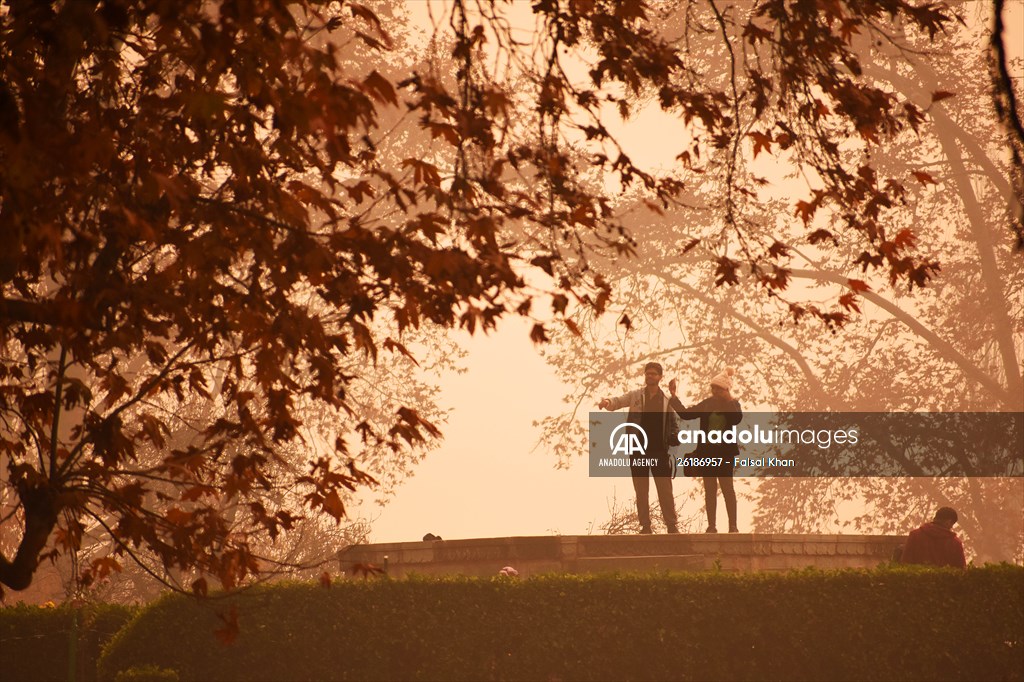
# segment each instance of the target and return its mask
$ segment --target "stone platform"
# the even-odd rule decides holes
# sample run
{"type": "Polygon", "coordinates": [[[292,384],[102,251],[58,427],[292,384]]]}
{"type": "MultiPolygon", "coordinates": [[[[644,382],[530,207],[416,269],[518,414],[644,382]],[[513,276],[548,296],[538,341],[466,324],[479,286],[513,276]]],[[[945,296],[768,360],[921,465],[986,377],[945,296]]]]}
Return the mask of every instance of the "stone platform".
{"type": "Polygon", "coordinates": [[[894,548],[905,540],[903,536],[867,535],[715,534],[681,535],[607,535],[507,537],[357,545],[338,552],[339,569],[351,575],[355,564],[370,564],[385,569],[394,578],[411,574],[493,576],[504,566],[512,566],[523,576],[545,573],[573,573],[725,570],[734,572],[781,571],[811,567],[830,569],[872,567],[890,559],[894,548]]]}

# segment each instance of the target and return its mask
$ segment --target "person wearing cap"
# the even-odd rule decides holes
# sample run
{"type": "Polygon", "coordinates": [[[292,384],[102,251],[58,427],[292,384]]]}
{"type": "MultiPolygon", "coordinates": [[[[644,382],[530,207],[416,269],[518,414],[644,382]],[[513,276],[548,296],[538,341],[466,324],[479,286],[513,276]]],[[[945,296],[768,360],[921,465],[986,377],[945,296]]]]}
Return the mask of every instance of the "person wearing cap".
{"type": "Polygon", "coordinates": [[[678,533],[677,520],[672,484],[672,459],[667,451],[677,432],[674,414],[669,407],[669,399],[659,387],[663,374],[662,366],[656,362],[648,362],[644,368],[645,386],[615,398],[603,398],[598,404],[598,408],[606,410],[616,410],[629,407],[629,421],[640,426],[648,436],[648,447],[642,459],[646,462],[654,460],[654,465],[631,466],[631,475],[635,492],[638,517],[642,534],[652,534],[649,498],[650,476],[653,475],[663,518],[669,533],[678,533]]]}
{"type": "Polygon", "coordinates": [[[900,559],[902,563],[931,565],[943,567],[966,568],[966,563],[963,545],[960,539],[952,530],[958,519],[957,511],[949,507],[941,507],[936,511],[933,521],[924,524],[909,534],[900,559]]]}
{"type": "MultiPolygon", "coordinates": [[[[703,479],[706,513],[708,524],[707,533],[717,533],[717,490],[721,487],[727,513],[730,533],[738,533],[737,516],[737,501],[733,481],[734,458],[740,453],[736,443],[705,443],[699,444],[692,457],[722,458],[722,463],[717,466],[684,467],[684,474],[688,476],[698,476],[703,479]]],[[[735,369],[728,367],[710,380],[711,396],[686,409],[676,395],[676,383],[674,379],[669,382],[670,398],[669,405],[683,420],[700,419],[700,428],[705,434],[715,430],[723,431],[742,421],[742,412],[739,402],[732,397],[731,392],[735,369]]]]}

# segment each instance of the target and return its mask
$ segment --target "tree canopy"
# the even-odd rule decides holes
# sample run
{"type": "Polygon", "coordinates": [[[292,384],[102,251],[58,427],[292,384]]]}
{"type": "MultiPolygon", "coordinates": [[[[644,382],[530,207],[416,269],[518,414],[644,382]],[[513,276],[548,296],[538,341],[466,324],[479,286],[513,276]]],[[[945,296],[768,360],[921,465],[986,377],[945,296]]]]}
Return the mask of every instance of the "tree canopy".
{"type": "Polygon", "coordinates": [[[57,552],[77,549],[87,521],[105,530],[114,543],[114,557],[99,557],[94,570],[110,570],[120,556],[150,551],[165,570],[197,573],[192,588],[204,593],[208,573],[229,589],[261,569],[252,541],[288,532],[303,512],[290,503],[270,504],[266,491],[291,490],[309,512],[342,518],[345,492],[373,481],[357,462],[367,452],[395,450],[439,435],[411,395],[388,404],[388,423],[372,420],[351,398],[350,384],[371,365],[415,356],[406,336],[421,327],[487,330],[506,314],[536,316],[532,340],[547,341],[549,317],[578,333],[572,310],[605,311],[611,288],[597,264],[635,251],[635,237],[624,225],[619,194],[629,190],[654,212],[678,205],[693,185],[715,181],[717,192],[700,197],[709,228],[681,251],[705,250],[717,284],[749,283],[781,301],[794,318],[812,316],[835,328],[848,320],[864,284],[855,278],[829,304],[809,303],[789,291],[791,249],[758,225],[765,179],[744,159],[778,153],[809,179],[804,194],[786,207],[801,241],[850,270],[881,272],[891,283],[923,287],[939,268],[911,226],[892,229],[890,220],[908,201],[908,184],[934,182],[924,169],[880,170],[877,153],[893,135],[918,128],[947,91],[903,94],[868,78],[856,46],[865,40],[899,43],[901,31],[933,38],[952,22],[952,14],[939,3],[898,0],[766,0],[737,8],[712,0],[646,4],[638,0],[540,0],[529,7],[534,27],[525,41],[508,2],[455,0],[440,9],[421,60],[393,58],[397,6],[334,2],[110,0],[64,3],[13,1],[0,10],[0,450],[6,466],[3,484],[23,533],[12,556],[0,555],[0,582],[15,589],[26,587],[52,534],[57,552]],[[632,160],[609,130],[647,102],[685,124],[674,173],[655,174],[632,160]],[[336,452],[283,457],[301,441],[303,403],[336,420],[336,452]],[[206,404],[197,414],[183,410],[196,397],[206,404]]]}
{"type": "MultiPolygon", "coordinates": [[[[911,293],[876,270],[854,275],[842,266],[854,256],[853,246],[844,242],[832,256],[801,244],[800,224],[777,219],[791,199],[786,195],[766,196],[758,209],[760,234],[792,248],[790,278],[809,297],[849,296],[853,277],[860,281],[857,299],[848,299],[860,312],[834,334],[822,335],[813,325],[779,325],[779,311],[748,287],[714,287],[714,255],[703,242],[679,257],[690,241],[712,232],[696,199],[718,186],[715,182],[694,190],[691,205],[652,218],[635,202],[626,227],[646,237],[633,260],[604,266],[620,322],[580,312],[576,319],[582,338],[569,333],[556,334],[547,357],[572,390],[565,413],[544,420],[542,441],[566,464],[579,455],[578,441],[586,432],[578,413],[592,409],[596,398],[635,383],[636,367],[651,359],[664,363],[667,375],[681,378],[683,403],[692,404],[705,395],[707,381],[729,364],[738,368],[735,391],[746,411],[867,412],[1020,412],[1024,407],[1022,348],[1024,343],[1024,264],[1004,221],[1016,195],[1012,181],[1015,160],[1007,153],[998,113],[992,109],[983,43],[984,27],[961,25],[937,38],[902,36],[901,43],[863,44],[858,48],[865,75],[880,87],[912,100],[938,91],[957,94],[938,103],[918,127],[893,136],[875,162],[881,175],[915,168],[929,179],[908,191],[909,210],[889,215],[888,228],[918,233],[928,256],[943,265],[931,287],[911,293]]],[[[927,477],[928,464],[950,454],[929,443],[899,438],[890,447],[864,453],[865,465],[877,456],[918,465],[916,477],[881,478],[871,463],[848,479],[752,479],[755,527],[758,532],[908,532],[944,505],[957,507],[969,550],[981,560],[1020,560],[1024,552],[1024,531],[1020,523],[1023,500],[1020,478],[927,477]]],[[[615,509],[613,523],[629,522],[628,514],[615,509]]],[[[1020,472],[1020,451],[1005,452],[1020,472]]],[[[762,164],[764,154],[745,163],[762,164]]]]}

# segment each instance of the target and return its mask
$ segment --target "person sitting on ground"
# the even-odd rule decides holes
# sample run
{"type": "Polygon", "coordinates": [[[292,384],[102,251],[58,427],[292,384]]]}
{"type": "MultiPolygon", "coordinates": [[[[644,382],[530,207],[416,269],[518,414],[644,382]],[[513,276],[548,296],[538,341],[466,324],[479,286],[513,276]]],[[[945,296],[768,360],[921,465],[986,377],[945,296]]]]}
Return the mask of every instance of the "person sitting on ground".
{"type": "Polygon", "coordinates": [[[941,507],[936,512],[933,521],[924,524],[910,533],[901,556],[901,563],[966,568],[966,563],[963,545],[960,539],[951,529],[958,519],[957,511],[949,507],[941,507]]]}

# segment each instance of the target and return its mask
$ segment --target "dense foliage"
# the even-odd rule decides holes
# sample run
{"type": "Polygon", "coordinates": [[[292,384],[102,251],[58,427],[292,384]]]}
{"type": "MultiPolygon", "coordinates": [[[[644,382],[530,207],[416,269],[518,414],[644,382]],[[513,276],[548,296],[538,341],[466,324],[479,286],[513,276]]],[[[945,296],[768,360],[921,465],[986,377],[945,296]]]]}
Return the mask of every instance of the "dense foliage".
{"type": "Polygon", "coordinates": [[[414,395],[400,396],[373,420],[349,389],[371,364],[415,356],[407,335],[422,327],[490,329],[506,314],[537,315],[530,338],[546,342],[551,318],[580,333],[568,310],[606,310],[611,287],[592,262],[593,254],[630,255],[636,243],[615,211],[620,191],[636,190],[653,212],[675,204],[689,181],[714,177],[718,192],[706,203],[711,233],[685,246],[706,249],[717,285],[749,283],[781,301],[791,278],[792,248],[754,229],[765,180],[742,159],[777,153],[811,180],[784,212],[798,223],[802,243],[843,264],[842,291],[827,303],[786,300],[789,314],[842,325],[867,289],[846,270],[869,270],[910,288],[926,285],[938,267],[911,228],[889,229],[914,186],[935,181],[917,166],[882,172],[874,158],[893,134],[917,129],[948,92],[898,93],[867,77],[856,43],[940,34],[954,19],[941,3],[899,0],[765,1],[727,9],[715,0],[687,3],[676,25],[666,23],[673,4],[628,0],[538,1],[529,6],[534,32],[524,44],[508,2],[455,0],[435,19],[425,57],[414,65],[390,54],[397,3],[334,2],[110,0],[56,3],[16,0],[0,12],[0,455],[5,467],[0,514],[20,532],[0,546],[0,584],[26,588],[44,551],[73,554],[98,537],[111,543],[83,566],[84,583],[119,571],[126,556],[147,564],[153,575],[205,594],[208,574],[229,589],[266,569],[258,548],[291,531],[305,513],[341,519],[347,490],[374,483],[359,460],[439,436],[414,395]],[[681,123],[675,174],[656,175],[633,161],[610,130],[651,101],[681,123]],[[300,434],[305,406],[336,426],[330,451],[309,447],[300,434]],[[538,297],[551,308],[541,316],[532,306],[538,297]]]}
{"type": "Polygon", "coordinates": [[[135,615],[137,609],[120,605],[104,604],[91,604],[81,607],[69,605],[53,608],[19,605],[0,608],[0,670],[4,679],[25,682],[39,682],[70,679],[72,646],[74,646],[74,679],[84,682],[95,680],[98,660],[103,646],[135,615]]]}
{"type": "MultiPolygon", "coordinates": [[[[787,272],[794,286],[824,299],[838,295],[860,313],[829,336],[813,325],[779,324],[780,309],[751,287],[713,287],[716,223],[706,215],[706,206],[721,185],[713,178],[688,183],[687,202],[652,218],[637,205],[625,225],[641,238],[634,258],[601,266],[618,309],[628,315],[628,325],[581,310],[573,317],[583,336],[560,331],[545,355],[568,388],[564,412],[543,419],[543,443],[565,466],[579,458],[586,429],[585,414],[601,396],[616,395],[636,385],[643,362],[658,361],[680,382],[682,402],[690,406],[707,395],[708,381],[728,365],[737,368],[733,392],[746,411],[845,412],[1019,412],[1024,410],[1024,261],[1006,227],[1007,208],[1022,194],[1013,183],[1014,162],[1003,143],[1006,135],[990,100],[989,64],[979,46],[986,41],[989,5],[955,0],[946,6],[967,19],[932,39],[897,30],[890,39],[854,41],[853,48],[866,76],[893,95],[924,103],[935,92],[957,93],[928,107],[927,119],[890,136],[883,151],[870,157],[878,174],[894,176],[909,168],[927,168],[909,187],[905,198],[912,210],[889,211],[884,223],[891,232],[912,231],[924,252],[943,266],[928,288],[909,292],[903,282],[891,282],[884,271],[849,269],[843,262],[856,258],[859,247],[847,238],[827,253],[806,243],[803,222],[789,215],[793,191],[762,187],[755,205],[746,206],[750,234],[794,248],[787,272]]],[[[959,531],[981,562],[1024,559],[1024,490],[1019,479],[966,478],[964,468],[944,468],[946,477],[926,477],[929,465],[955,451],[941,441],[890,430],[858,458],[863,476],[829,479],[766,478],[756,481],[755,528],[760,532],[865,532],[903,535],[931,517],[938,506],[949,505],[960,511],[959,531]],[[914,478],[880,476],[879,462],[897,463],[914,478]]],[[[786,151],[762,152],[739,159],[736,172],[773,177],[789,168],[786,151]]],[[[1003,455],[1022,472],[1022,446],[1008,437],[1003,455]]],[[[862,157],[864,151],[852,144],[841,151],[848,163],[862,157]]],[[[1024,82],[1017,80],[1016,93],[1024,95],[1024,82]]],[[[686,6],[669,3],[679,15],[686,6]]]]}

